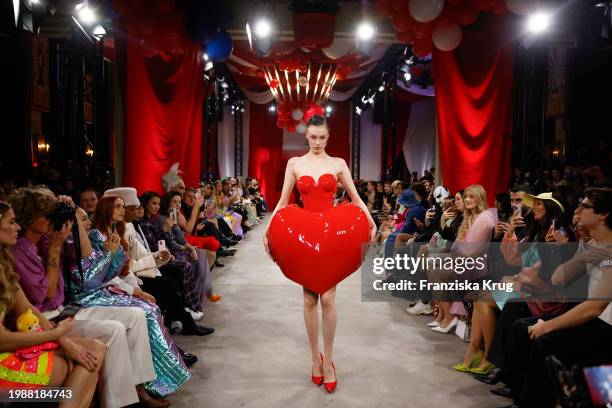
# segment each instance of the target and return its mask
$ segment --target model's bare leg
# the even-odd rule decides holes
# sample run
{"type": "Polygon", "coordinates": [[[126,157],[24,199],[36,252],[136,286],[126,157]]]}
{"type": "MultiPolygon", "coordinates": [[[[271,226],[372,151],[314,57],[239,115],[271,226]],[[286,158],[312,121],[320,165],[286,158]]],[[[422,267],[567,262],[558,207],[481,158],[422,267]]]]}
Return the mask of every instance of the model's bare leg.
{"type": "Polygon", "coordinates": [[[312,375],[319,376],[323,375],[319,349],[318,344],[319,323],[317,309],[319,295],[305,288],[303,289],[304,295],[304,318],[308,335],[312,356],[312,375]]]}
{"type": "Polygon", "coordinates": [[[325,378],[325,382],[332,382],[336,381],[335,373],[332,367],[332,357],[333,345],[337,322],[337,313],[335,299],[336,290],[335,287],[325,292],[321,297],[323,329],[324,351],[324,362],[323,366],[325,378]]]}
{"type": "Polygon", "coordinates": [[[496,312],[497,308],[497,304],[493,301],[489,301],[487,302],[481,302],[481,326],[484,339],[484,345],[485,349],[484,356],[480,363],[479,368],[484,368],[489,364],[488,357],[489,350],[490,348],[495,330],[495,327],[497,319],[496,312]]]}

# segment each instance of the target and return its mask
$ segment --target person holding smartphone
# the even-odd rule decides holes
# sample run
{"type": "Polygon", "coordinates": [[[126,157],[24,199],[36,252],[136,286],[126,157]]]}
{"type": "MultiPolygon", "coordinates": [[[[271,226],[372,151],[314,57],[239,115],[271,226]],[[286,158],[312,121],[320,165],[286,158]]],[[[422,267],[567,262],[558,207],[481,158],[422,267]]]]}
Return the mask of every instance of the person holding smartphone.
{"type": "Polygon", "coordinates": [[[544,358],[548,355],[555,355],[567,368],[581,361],[602,361],[611,358],[610,345],[612,341],[612,231],[612,188],[592,188],[585,191],[585,197],[580,203],[578,211],[579,223],[591,234],[591,242],[580,247],[573,258],[555,268],[551,281],[554,286],[566,287],[585,274],[589,276],[588,289],[588,299],[561,314],[556,316],[525,318],[515,323],[513,346],[520,360],[515,364],[513,398],[519,406],[553,406],[557,400],[549,378],[544,358]]]}

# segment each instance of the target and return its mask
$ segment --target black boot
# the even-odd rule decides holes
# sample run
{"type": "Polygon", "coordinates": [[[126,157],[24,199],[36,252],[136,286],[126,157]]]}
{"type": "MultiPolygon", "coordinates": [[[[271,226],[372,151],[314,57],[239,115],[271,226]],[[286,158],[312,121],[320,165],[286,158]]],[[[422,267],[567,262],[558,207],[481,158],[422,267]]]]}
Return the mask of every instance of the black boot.
{"type": "Polygon", "coordinates": [[[182,335],[192,335],[203,336],[212,334],[216,329],[200,325],[194,321],[190,313],[186,312],[182,321],[182,335]]]}

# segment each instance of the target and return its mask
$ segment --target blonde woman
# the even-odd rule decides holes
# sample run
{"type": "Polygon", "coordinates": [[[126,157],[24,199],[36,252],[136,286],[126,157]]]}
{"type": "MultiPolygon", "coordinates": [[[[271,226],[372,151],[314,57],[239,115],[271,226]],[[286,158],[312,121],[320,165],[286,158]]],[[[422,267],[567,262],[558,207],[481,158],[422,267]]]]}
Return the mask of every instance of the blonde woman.
{"type": "MultiPolygon", "coordinates": [[[[463,194],[463,220],[458,230],[456,239],[451,248],[451,257],[470,257],[474,258],[484,255],[491,240],[493,228],[497,222],[497,212],[495,208],[487,208],[487,194],[481,185],[474,184],[467,187],[463,194]]],[[[451,293],[434,292],[434,298],[443,299],[438,302],[444,317],[436,326],[434,321],[432,330],[441,333],[447,333],[454,329],[458,322],[458,318],[451,313],[452,302],[450,301],[451,293]]],[[[450,282],[456,279],[470,281],[482,277],[486,274],[486,268],[479,270],[474,268],[459,274],[452,270],[428,270],[428,279],[433,282],[450,282]]]]}
{"type": "Polygon", "coordinates": [[[105,345],[97,340],[85,338],[69,338],[67,334],[75,324],[72,318],[67,319],[54,326],[29,302],[18,283],[19,277],[15,272],[10,247],[15,245],[20,227],[16,222],[13,210],[7,203],[0,201],[0,358],[3,368],[0,372],[0,387],[23,388],[37,388],[46,386],[67,387],[73,392],[73,398],[60,402],[59,407],[89,407],[95,391],[99,373],[106,351],[105,345]],[[5,326],[5,316],[9,322],[29,309],[36,315],[44,332],[14,332],[5,326]],[[26,359],[29,363],[25,363],[17,355],[19,349],[29,348],[47,342],[58,342],[59,348],[55,350],[43,351],[37,356],[26,359]],[[33,363],[38,371],[32,372],[31,367],[33,363]]]}

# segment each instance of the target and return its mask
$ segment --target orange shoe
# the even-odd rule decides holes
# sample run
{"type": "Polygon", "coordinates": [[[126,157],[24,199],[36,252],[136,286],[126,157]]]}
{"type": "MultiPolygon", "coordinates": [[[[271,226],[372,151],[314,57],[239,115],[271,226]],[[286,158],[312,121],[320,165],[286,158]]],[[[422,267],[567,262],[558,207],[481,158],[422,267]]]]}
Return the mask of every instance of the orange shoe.
{"type": "MultiPolygon", "coordinates": [[[[336,380],[332,382],[324,382],[325,389],[326,389],[328,393],[333,393],[337,386],[337,377],[336,380]]],[[[332,361],[332,367],[334,372],[334,376],[336,373],[334,364],[332,361]]]]}
{"type": "MultiPolygon", "coordinates": [[[[324,376],[318,376],[312,375],[312,377],[311,378],[313,383],[318,386],[322,385],[324,380],[324,376]]],[[[322,364],[323,362],[323,357],[321,353],[320,352],[321,362],[322,364]]]]}
{"type": "Polygon", "coordinates": [[[211,302],[219,302],[217,301],[221,300],[222,296],[218,294],[213,294],[207,297],[207,299],[211,302]]]}

